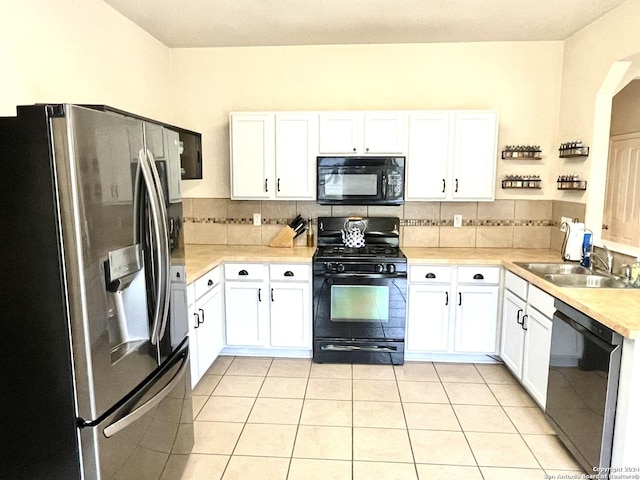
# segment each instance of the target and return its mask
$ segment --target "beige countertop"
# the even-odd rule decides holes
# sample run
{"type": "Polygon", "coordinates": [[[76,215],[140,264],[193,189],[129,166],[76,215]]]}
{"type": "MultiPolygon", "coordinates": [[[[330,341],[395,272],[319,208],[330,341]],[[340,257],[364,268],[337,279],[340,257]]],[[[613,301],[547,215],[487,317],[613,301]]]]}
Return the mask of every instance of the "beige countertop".
{"type": "MultiPolygon", "coordinates": [[[[560,262],[560,253],[546,249],[455,248],[427,248],[407,247],[402,249],[411,264],[456,264],[497,265],[502,266],[552,295],[595,319],[626,337],[633,339],[640,338],[640,289],[602,289],[558,287],[517,265],[513,262],[560,262]]],[[[265,246],[221,245],[187,245],[185,249],[187,282],[191,283],[211,269],[224,262],[311,262],[315,248],[300,247],[292,248],[273,248],[265,246]]]]}

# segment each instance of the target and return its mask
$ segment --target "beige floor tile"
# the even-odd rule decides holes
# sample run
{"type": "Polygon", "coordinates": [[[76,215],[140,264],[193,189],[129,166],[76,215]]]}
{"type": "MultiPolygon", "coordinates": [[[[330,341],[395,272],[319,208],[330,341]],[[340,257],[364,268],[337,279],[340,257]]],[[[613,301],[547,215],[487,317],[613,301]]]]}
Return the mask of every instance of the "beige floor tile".
{"type": "Polygon", "coordinates": [[[299,421],[302,408],[303,400],[299,399],[263,398],[256,399],[248,421],[249,423],[278,424],[290,424],[297,425],[299,421]]]}
{"type": "Polygon", "coordinates": [[[353,400],[399,402],[400,398],[396,381],[378,380],[359,380],[353,379],[353,400]]]}
{"type": "Polygon", "coordinates": [[[401,398],[403,402],[434,403],[439,403],[450,404],[449,400],[441,383],[438,382],[404,381],[398,381],[397,383],[401,398]]]}
{"type": "Polygon", "coordinates": [[[234,455],[259,456],[286,457],[291,456],[297,428],[295,425],[246,424],[234,451],[234,455]]]}
{"type": "Polygon", "coordinates": [[[520,435],[518,434],[494,433],[469,432],[464,434],[467,439],[479,466],[509,467],[528,468],[540,468],[540,466],[520,435]]]}
{"type": "MultiPolygon", "coordinates": [[[[351,480],[351,473],[352,467],[350,461],[293,458],[290,465],[289,474],[286,480],[351,480]]],[[[265,476],[264,480],[267,480],[265,476]]]]}
{"type": "Polygon", "coordinates": [[[335,400],[352,400],[352,380],[348,379],[316,378],[309,378],[305,398],[335,400]]]}
{"type": "Polygon", "coordinates": [[[231,454],[242,431],[244,425],[240,423],[214,422],[194,421],[194,442],[193,453],[210,454],[231,454]]]}
{"type": "Polygon", "coordinates": [[[212,374],[223,375],[231,364],[235,358],[234,356],[218,356],[217,358],[205,374],[212,374]]]}
{"type": "Polygon", "coordinates": [[[211,396],[206,403],[196,418],[197,420],[208,421],[235,422],[245,423],[254,404],[255,399],[250,397],[237,397],[211,396]]]}
{"type": "Polygon", "coordinates": [[[267,374],[269,376],[280,377],[284,377],[307,378],[309,375],[312,363],[310,359],[274,358],[267,374]]]}
{"type": "Polygon", "coordinates": [[[298,429],[293,452],[293,457],[300,458],[330,459],[333,460],[351,460],[352,456],[352,433],[351,428],[347,427],[317,426],[312,426],[300,425],[298,429]]]}
{"type": "Polygon", "coordinates": [[[434,365],[440,380],[444,383],[483,383],[484,381],[478,372],[474,364],[455,364],[437,363],[434,365]]]}
{"type": "Polygon", "coordinates": [[[489,387],[499,402],[501,406],[528,407],[532,407],[537,406],[535,402],[527,392],[518,384],[488,384],[489,387]]]}
{"type": "Polygon", "coordinates": [[[443,464],[465,466],[472,466],[476,465],[473,455],[462,432],[439,431],[423,430],[410,430],[409,432],[416,463],[443,464]]]}
{"type": "Polygon", "coordinates": [[[498,405],[498,402],[492,392],[487,385],[483,383],[479,384],[465,383],[443,383],[446,392],[452,404],[485,405],[498,405]]]}
{"type": "Polygon", "coordinates": [[[352,379],[352,366],[348,364],[322,364],[314,363],[311,365],[310,376],[312,378],[323,378],[346,379],[352,379]]]}
{"type": "Polygon", "coordinates": [[[252,397],[256,397],[264,380],[264,377],[246,376],[233,376],[225,375],[213,391],[213,396],[231,396],[252,397]]]}
{"type": "Polygon", "coordinates": [[[545,472],[541,469],[504,468],[494,467],[480,467],[484,478],[484,480],[540,480],[545,479],[545,472]]]}
{"type": "Polygon", "coordinates": [[[523,435],[524,440],[529,447],[540,464],[544,469],[567,470],[580,470],[580,466],[560,441],[556,435],[523,435]]]}
{"type": "Polygon", "coordinates": [[[395,373],[397,381],[421,381],[438,382],[439,380],[435,369],[433,363],[429,362],[408,362],[400,366],[394,366],[395,373]]]}
{"type": "Polygon", "coordinates": [[[227,370],[225,375],[256,376],[266,376],[272,361],[272,358],[250,357],[236,357],[227,370]]]}
{"type": "Polygon", "coordinates": [[[387,380],[395,381],[396,377],[395,376],[394,367],[390,365],[362,365],[354,364],[352,368],[353,379],[387,380]]]}
{"type": "Polygon", "coordinates": [[[483,480],[483,478],[478,467],[472,466],[437,465],[421,464],[417,464],[416,467],[420,480],[431,480],[435,479],[450,480],[483,480]]]}
{"type": "Polygon", "coordinates": [[[161,480],[220,480],[230,457],[223,455],[214,455],[196,454],[194,453],[190,455],[176,456],[170,457],[162,474],[161,480]]]}
{"type": "Polygon", "coordinates": [[[352,426],[352,401],[328,400],[323,400],[305,399],[300,422],[301,425],[349,426],[352,426]]]}
{"type": "Polygon", "coordinates": [[[392,462],[401,462],[408,463],[413,462],[413,457],[408,435],[406,430],[392,429],[366,428],[353,428],[353,460],[392,462]]]}
{"type": "Polygon", "coordinates": [[[268,376],[263,383],[258,396],[261,397],[286,398],[304,398],[307,385],[307,378],[270,377],[268,376]]]}
{"type": "Polygon", "coordinates": [[[192,395],[192,402],[193,416],[195,419],[209,398],[209,396],[201,395],[192,395]]]}
{"type": "Polygon", "coordinates": [[[547,421],[542,410],[537,407],[504,407],[505,411],[517,429],[522,434],[554,434],[554,430],[547,421]]]}
{"type": "Polygon", "coordinates": [[[208,374],[203,376],[193,390],[192,394],[195,395],[207,396],[211,394],[223,377],[220,375],[208,374]]]}
{"type": "Polygon", "coordinates": [[[510,433],[517,433],[516,429],[506,414],[501,407],[497,406],[469,405],[453,405],[454,410],[464,432],[510,433]]]}
{"type": "Polygon", "coordinates": [[[461,431],[461,428],[453,409],[450,405],[444,404],[412,403],[404,403],[403,407],[407,425],[410,430],[419,429],[450,431],[461,431]]]}
{"type": "Polygon", "coordinates": [[[487,384],[517,384],[517,380],[504,365],[494,364],[475,364],[476,368],[487,384]]]}
{"type": "Polygon", "coordinates": [[[353,401],[353,427],[402,428],[406,428],[404,413],[401,402],[360,401],[353,401]]]}
{"type": "Polygon", "coordinates": [[[353,480],[418,480],[414,464],[408,463],[395,463],[371,462],[353,461],[353,480]]]}
{"type": "MultiPolygon", "coordinates": [[[[222,480],[286,480],[289,466],[289,458],[261,457],[243,456],[235,455],[231,458],[222,478],[222,480]]],[[[207,475],[201,477],[196,480],[209,480],[207,475]]]]}

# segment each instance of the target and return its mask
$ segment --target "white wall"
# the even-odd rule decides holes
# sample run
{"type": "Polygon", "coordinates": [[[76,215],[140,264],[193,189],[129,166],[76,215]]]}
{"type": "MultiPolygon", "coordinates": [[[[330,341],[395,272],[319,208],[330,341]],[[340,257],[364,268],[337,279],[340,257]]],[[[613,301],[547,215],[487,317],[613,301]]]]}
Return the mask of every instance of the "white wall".
{"type": "Polygon", "coordinates": [[[85,103],[104,104],[168,122],[172,120],[173,109],[169,76],[170,50],[134,24],[100,0],[21,0],[3,2],[0,23],[0,115],[15,115],[15,105],[54,102],[85,103]]]}
{"type": "Polygon", "coordinates": [[[640,80],[634,80],[624,88],[614,97],[612,102],[611,125],[610,136],[640,132],[640,80]]]}
{"type": "Polygon", "coordinates": [[[229,161],[228,114],[232,111],[374,109],[494,109],[500,112],[499,147],[509,144],[540,144],[545,154],[543,161],[498,161],[497,198],[553,198],[555,187],[555,160],[547,157],[546,152],[556,151],[559,141],[556,135],[559,110],[563,42],[502,42],[482,43],[381,45],[184,49],[172,49],[172,78],[175,89],[177,124],[203,133],[204,180],[183,182],[183,195],[187,197],[229,197],[229,161]],[[499,182],[505,173],[542,174],[546,181],[544,190],[519,193],[500,189],[499,182]]]}

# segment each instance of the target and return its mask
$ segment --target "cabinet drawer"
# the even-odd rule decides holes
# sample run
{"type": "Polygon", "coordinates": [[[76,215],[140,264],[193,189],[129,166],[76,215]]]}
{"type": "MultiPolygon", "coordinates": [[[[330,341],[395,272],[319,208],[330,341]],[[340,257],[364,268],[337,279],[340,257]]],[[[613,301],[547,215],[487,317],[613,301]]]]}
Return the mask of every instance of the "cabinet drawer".
{"type": "Polygon", "coordinates": [[[452,266],[432,265],[415,265],[409,267],[409,281],[418,283],[450,283],[452,276],[452,266]]]}
{"type": "Polygon", "coordinates": [[[554,301],[554,297],[533,285],[529,285],[528,296],[528,304],[549,318],[553,317],[555,310],[554,301]]]}
{"type": "Polygon", "coordinates": [[[500,267],[469,266],[460,266],[458,269],[458,274],[457,279],[458,283],[473,284],[499,284],[500,278],[500,267]]]}
{"type": "Polygon", "coordinates": [[[270,264],[269,269],[269,274],[270,280],[285,281],[308,281],[310,277],[310,266],[307,264],[270,264]]]}
{"type": "Polygon", "coordinates": [[[263,280],[267,278],[266,265],[259,263],[229,263],[224,265],[225,271],[225,279],[228,280],[263,280]]]}
{"type": "Polygon", "coordinates": [[[198,279],[194,282],[195,292],[195,298],[198,299],[205,294],[219,283],[221,279],[221,267],[216,267],[198,279]]]}
{"type": "Polygon", "coordinates": [[[507,271],[505,275],[505,288],[509,290],[519,297],[523,300],[527,298],[527,290],[528,282],[520,277],[508,271],[507,271]]]}

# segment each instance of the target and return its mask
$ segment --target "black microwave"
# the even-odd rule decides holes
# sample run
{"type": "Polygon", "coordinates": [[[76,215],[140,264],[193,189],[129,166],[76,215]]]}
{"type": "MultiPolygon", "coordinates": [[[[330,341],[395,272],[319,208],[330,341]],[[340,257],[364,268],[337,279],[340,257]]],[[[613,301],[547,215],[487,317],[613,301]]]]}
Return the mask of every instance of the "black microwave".
{"type": "Polygon", "coordinates": [[[317,157],[317,203],[328,205],[338,204],[345,205],[402,205],[404,201],[404,173],[405,157],[317,157]]]}

